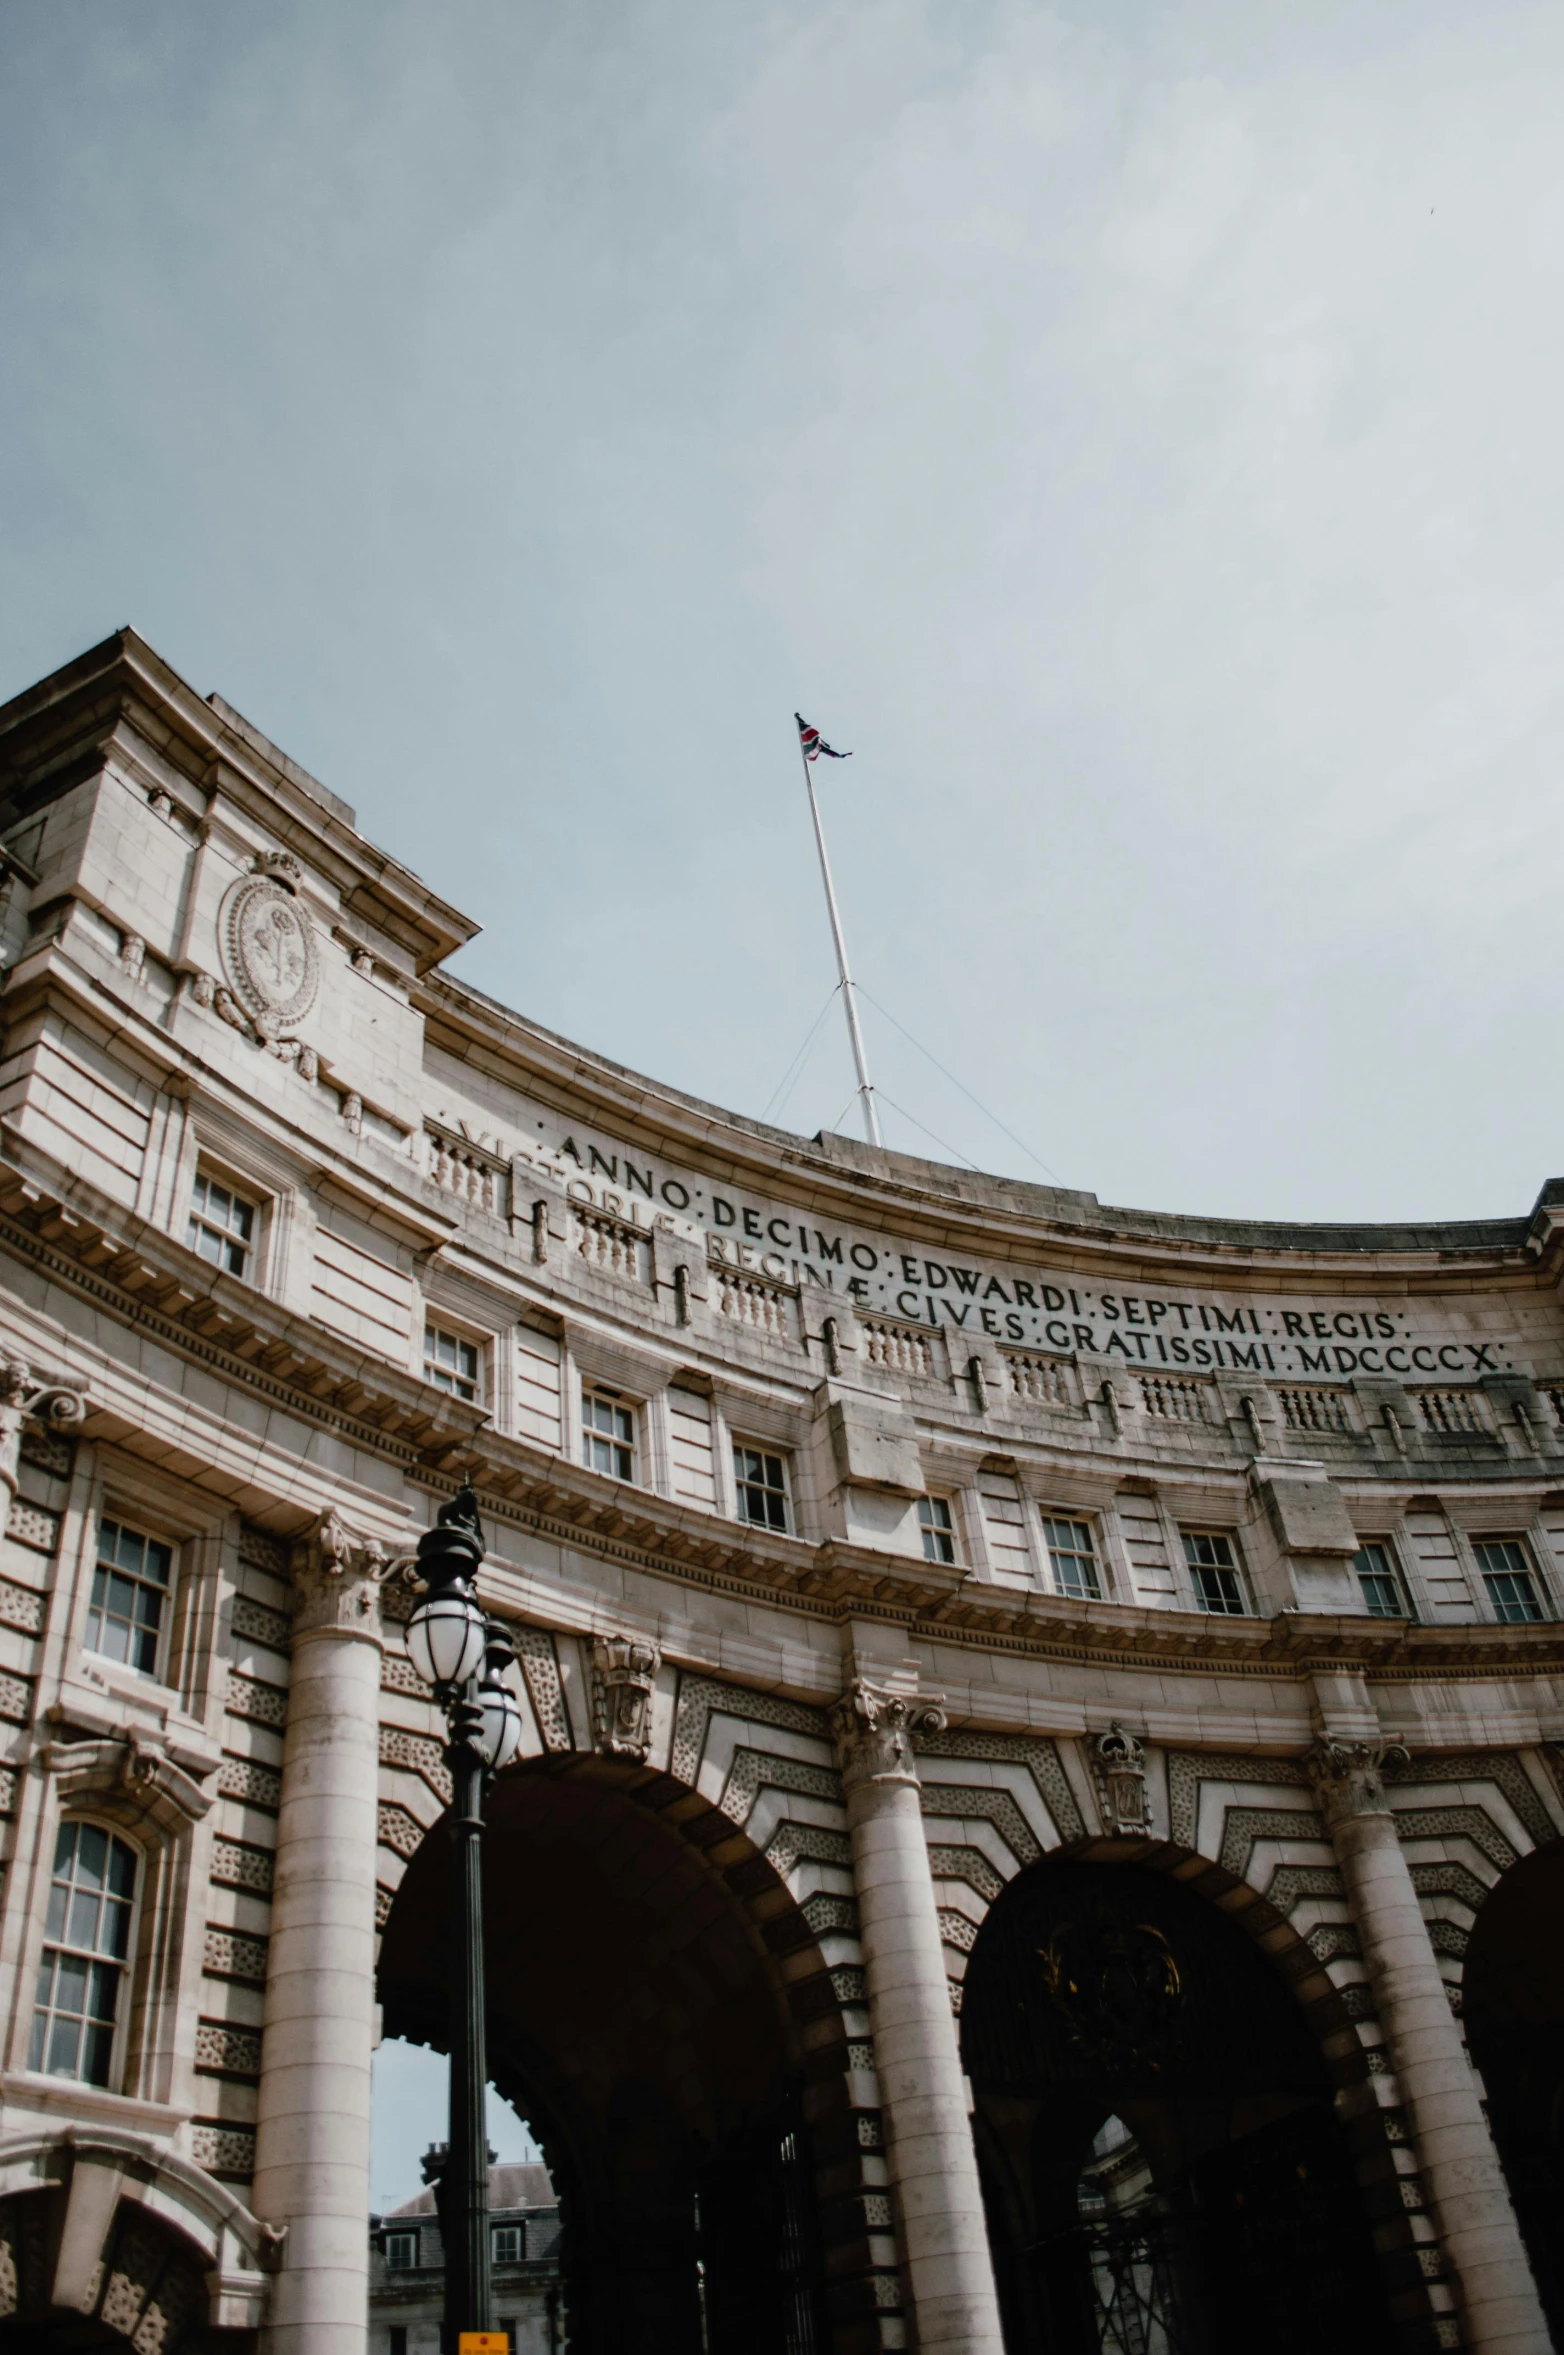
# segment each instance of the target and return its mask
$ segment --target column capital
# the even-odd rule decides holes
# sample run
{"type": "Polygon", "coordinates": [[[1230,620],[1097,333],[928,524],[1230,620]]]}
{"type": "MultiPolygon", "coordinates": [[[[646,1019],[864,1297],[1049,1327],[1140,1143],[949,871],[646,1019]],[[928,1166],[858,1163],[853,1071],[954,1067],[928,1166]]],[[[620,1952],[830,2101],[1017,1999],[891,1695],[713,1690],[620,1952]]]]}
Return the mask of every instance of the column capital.
{"type": "Polygon", "coordinates": [[[1404,1745],[1383,1740],[1341,1740],[1319,1735],[1303,1760],[1305,1771],[1319,1796],[1327,1822],[1332,1824],[1354,1816],[1390,1813],[1389,1805],[1381,1773],[1386,1764],[1406,1761],[1409,1755],[1404,1745]]]}
{"type": "Polygon", "coordinates": [[[857,1677],[833,1707],[830,1722],[844,1779],[848,1783],[897,1779],[915,1784],[918,1780],[912,1748],[913,1735],[942,1731],[949,1720],[937,1699],[894,1693],[857,1677]]]}
{"type": "Polygon", "coordinates": [[[293,1547],[291,1569],[295,1592],[294,1637],[331,1634],[378,1643],[381,1638],[380,1584],[390,1567],[385,1548],[375,1539],[359,1540],[348,1529],[331,1507],[293,1547]]]}

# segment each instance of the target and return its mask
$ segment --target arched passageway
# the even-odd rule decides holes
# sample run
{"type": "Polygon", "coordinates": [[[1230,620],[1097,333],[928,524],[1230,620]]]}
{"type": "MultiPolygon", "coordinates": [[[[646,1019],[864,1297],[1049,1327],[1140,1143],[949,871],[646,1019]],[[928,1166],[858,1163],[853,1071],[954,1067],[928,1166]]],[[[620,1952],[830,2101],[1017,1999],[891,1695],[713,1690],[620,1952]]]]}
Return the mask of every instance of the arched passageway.
{"type": "Polygon", "coordinates": [[[1477,1913],[1465,1956],[1464,2011],[1468,2044],[1486,2090],[1490,2122],[1555,2343],[1564,2346],[1564,1968],[1564,1843],[1554,1843],[1518,1861],[1501,1877],[1477,1913]]]}
{"type": "Polygon", "coordinates": [[[1331,2075],[1300,2007],[1249,1937],[1209,1902],[1163,1874],[1128,1864],[1043,1860],[1019,1876],[995,1903],[971,1953],[961,2022],[1009,2355],[1236,2355],[1263,2346],[1273,2355],[1377,2355],[1395,2339],[1346,2135],[1334,2113],[1331,2075]]]}
{"type": "MultiPolygon", "coordinates": [[[[484,1855],[490,2076],[538,2134],[560,2195],[570,2355],[828,2355],[821,2313],[814,2168],[803,2116],[806,2067],[831,2058],[819,2015],[831,1985],[803,1915],[772,1869],[727,1819],[668,1778],[594,1759],[535,1760],[512,1769],[491,1787],[484,1855]]],[[[387,1920],[379,1970],[386,2034],[446,2046],[446,1841],[438,1824],[412,1859],[387,1920]]]]}

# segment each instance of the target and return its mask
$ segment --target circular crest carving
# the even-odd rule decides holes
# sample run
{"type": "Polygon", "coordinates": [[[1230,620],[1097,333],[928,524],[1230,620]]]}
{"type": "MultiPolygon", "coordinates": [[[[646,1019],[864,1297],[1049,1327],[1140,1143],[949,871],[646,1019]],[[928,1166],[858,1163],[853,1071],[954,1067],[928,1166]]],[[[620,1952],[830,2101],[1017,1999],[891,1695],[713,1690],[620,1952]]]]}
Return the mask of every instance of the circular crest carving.
{"type": "Polygon", "coordinates": [[[235,996],[261,1037],[272,1037],[295,1027],[309,1011],[318,993],[320,970],[318,950],[309,914],[291,887],[277,872],[264,872],[241,879],[226,893],[219,916],[219,944],[225,971],[235,996]]]}

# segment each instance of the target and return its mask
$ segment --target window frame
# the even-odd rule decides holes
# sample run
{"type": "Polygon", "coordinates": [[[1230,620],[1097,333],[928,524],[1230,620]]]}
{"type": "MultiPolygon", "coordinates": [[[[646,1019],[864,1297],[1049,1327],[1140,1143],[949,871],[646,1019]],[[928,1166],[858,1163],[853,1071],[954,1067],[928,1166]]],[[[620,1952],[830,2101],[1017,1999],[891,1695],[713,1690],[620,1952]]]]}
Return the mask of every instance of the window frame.
{"type": "Polygon", "coordinates": [[[642,1418],[643,1402],[627,1395],[613,1385],[582,1373],[579,1380],[578,1411],[580,1425],[579,1459],[585,1468],[628,1485],[639,1485],[639,1459],[644,1443],[642,1418]],[[589,1406],[596,1402],[625,1417],[629,1426],[628,1439],[588,1420],[589,1406]],[[591,1450],[594,1440],[606,1448],[623,1452],[628,1460],[628,1469],[606,1466],[593,1460],[591,1450]]]}
{"type": "Polygon", "coordinates": [[[151,1519],[138,1512],[128,1520],[119,1507],[103,1499],[92,1516],[92,1545],[84,1585],[85,1599],[81,1628],[82,1655],[113,1670],[123,1670],[138,1681],[172,1689],[170,1678],[176,1621],[182,1604],[182,1542],[164,1534],[151,1519]],[[104,1564],[103,1533],[106,1526],[169,1554],[169,1577],[161,1592],[164,1608],[158,1620],[154,1665],[146,1669],[127,1657],[122,1659],[92,1640],[91,1625],[100,1608],[95,1598],[98,1577],[105,1568],[126,1577],[134,1577],[137,1585],[157,1593],[157,1582],[144,1579],[117,1562],[104,1564]]]}
{"type": "MultiPolygon", "coordinates": [[[[1082,1603],[1109,1599],[1103,1548],[1098,1541],[1099,1533],[1093,1520],[1077,1510],[1052,1511],[1040,1507],[1044,1550],[1051,1591],[1062,1598],[1082,1603]],[[1090,1591],[1080,1591],[1062,1582],[1052,1532],[1056,1528],[1083,1531],[1087,1541],[1083,1556],[1091,1565],[1092,1582],[1090,1591]]],[[[1081,1558],[1082,1548],[1061,1546],[1057,1552],[1069,1558],[1081,1558]]]]}
{"type": "Polygon", "coordinates": [[[417,2227],[408,2227],[385,2228],[383,2236],[383,2253],[386,2273],[404,2273],[419,2271],[420,2247],[420,2234],[417,2227]],[[405,2261],[393,2256],[393,2244],[409,2246],[411,2254],[405,2261]]]}
{"type": "Polygon", "coordinates": [[[467,1327],[460,1320],[446,1319],[444,1312],[425,1303],[423,1312],[424,1336],[417,1369],[423,1381],[464,1403],[485,1407],[492,1385],[489,1378],[489,1338],[467,1327]],[[440,1368],[431,1364],[430,1339],[451,1344],[458,1351],[469,1350],[473,1359],[472,1388],[470,1393],[457,1386],[466,1377],[454,1371],[450,1383],[439,1379],[440,1368]]]}
{"type": "Polygon", "coordinates": [[[1185,1568],[1194,1597],[1195,1609],[1204,1616],[1219,1617],[1255,1616],[1236,1534],[1231,1530],[1197,1525],[1189,1526],[1178,1524],[1185,1568]],[[1199,1573],[1204,1568],[1232,1578],[1236,1607],[1226,1602],[1214,1605],[1201,1583],[1199,1573]],[[1227,1547],[1228,1562],[1199,1563],[1190,1548],[1202,1542],[1227,1547]]]}
{"type": "Polygon", "coordinates": [[[234,1178],[220,1162],[198,1150],[184,1193],[185,1218],[181,1238],[192,1252],[214,1270],[259,1290],[262,1286],[266,1224],[270,1205],[269,1198],[245,1182],[234,1178]],[[234,1204],[250,1212],[250,1225],[242,1236],[244,1263],[238,1270],[201,1249],[191,1230],[198,1227],[215,1236],[227,1232],[196,1209],[198,1187],[219,1187],[234,1204]]]}
{"type": "Polygon", "coordinates": [[[955,1495],[949,1491],[932,1490],[917,1499],[917,1516],[923,1558],[937,1566],[963,1566],[964,1557],[959,1509],[955,1495]],[[949,1553],[940,1550],[941,1539],[950,1547],[949,1553]],[[936,1517],[941,1510],[946,1517],[942,1525],[936,1517]]]}
{"type": "Polygon", "coordinates": [[[1354,1568],[1364,1600],[1366,1615],[1384,1619],[1404,1618],[1416,1624],[1420,1615],[1390,1536],[1363,1537],[1354,1560],[1354,1568]],[[1376,1611],[1368,1596],[1369,1580],[1381,1578],[1388,1580],[1400,1606],[1396,1611],[1376,1611]],[[1378,1554],[1384,1563],[1383,1569],[1364,1569],[1364,1557],[1371,1553],[1378,1554]]]}
{"type": "Polygon", "coordinates": [[[1524,1532],[1512,1530],[1468,1535],[1489,1619],[1504,1625],[1534,1625],[1548,1623],[1553,1617],[1552,1598],[1542,1576],[1535,1548],[1524,1532]],[[1517,1611],[1506,1610],[1494,1588],[1499,1579],[1525,1579],[1533,1609],[1517,1611]],[[1518,1565],[1506,1563],[1503,1568],[1491,1568],[1484,1555],[1502,1548],[1519,1556],[1518,1565]]]}
{"type": "Polygon", "coordinates": [[[524,2222],[491,2223],[491,2265],[520,2264],[526,2262],[524,2222]],[[502,2236],[514,2236],[515,2249],[513,2254],[503,2253],[499,2245],[502,2236]]]}
{"type": "MultiPolygon", "coordinates": [[[[54,1856],[45,1881],[45,1905],[31,1969],[32,2000],[25,2010],[25,2066],[29,2075],[115,2094],[123,2091],[135,1997],[142,1909],[149,1864],[148,1853],[117,1824],[88,1810],[63,1809],[56,1819],[54,1856]],[[125,1938],[122,1954],[67,1942],[68,1914],[57,1933],[50,1934],[49,1916],[60,1871],[60,1849],[67,1834],[74,1834],[73,1866],[83,1830],[101,1831],[109,1844],[106,1859],[116,1845],[132,1859],[132,1885],[128,1900],[112,1899],[124,1905],[125,1938]],[[42,1975],[51,1955],[78,1955],[89,1963],[113,1969],[117,1976],[117,1994],[110,2049],[104,2078],[91,2077],[79,2068],[71,2073],[52,2071],[46,2062],[57,2012],[52,1999],[46,2006],[40,2002],[42,1975]],[[35,2065],[32,2052],[40,2032],[40,2020],[45,2021],[42,2062],[35,2065]]],[[[84,2032],[90,2015],[80,2015],[84,2032]]]]}
{"type": "Polygon", "coordinates": [[[734,1517],[744,1526],[771,1535],[796,1535],[791,1454],[784,1448],[729,1432],[734,1498],[734,1517]],[[764,1498],[779,1498],[782,1515],[781,1521],[745,1511],[745,1495],[749,1490],[764,1498]],[[741,1460],[746,1454],[759,1460],[762,1465],[774,1464],[781,1474],[780,1484],[749,1476],[742,1469],[741,1460]]]}

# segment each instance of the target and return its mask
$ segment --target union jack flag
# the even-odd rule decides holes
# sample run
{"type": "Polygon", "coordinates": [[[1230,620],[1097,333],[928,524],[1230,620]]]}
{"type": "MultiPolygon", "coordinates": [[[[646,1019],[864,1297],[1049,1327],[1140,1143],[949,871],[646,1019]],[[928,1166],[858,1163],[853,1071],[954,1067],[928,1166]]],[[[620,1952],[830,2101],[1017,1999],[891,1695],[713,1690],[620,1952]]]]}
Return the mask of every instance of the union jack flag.
{"type": "Polygon", "coordinates": [[[804,722],[801,715],[795,713],[803,755],[807,761],[813,761],[822,755],[834,759],[852,757],[851,753],[837,752],[823,737],[818,729],[804,722]]]}

